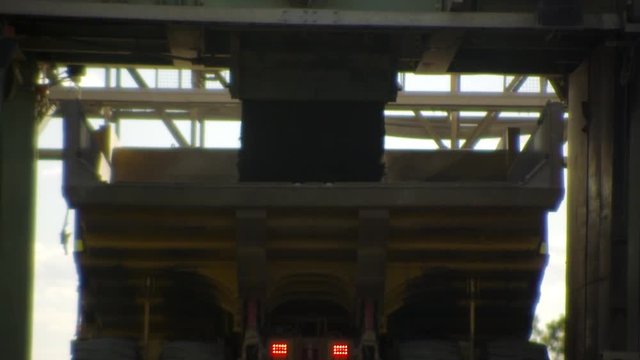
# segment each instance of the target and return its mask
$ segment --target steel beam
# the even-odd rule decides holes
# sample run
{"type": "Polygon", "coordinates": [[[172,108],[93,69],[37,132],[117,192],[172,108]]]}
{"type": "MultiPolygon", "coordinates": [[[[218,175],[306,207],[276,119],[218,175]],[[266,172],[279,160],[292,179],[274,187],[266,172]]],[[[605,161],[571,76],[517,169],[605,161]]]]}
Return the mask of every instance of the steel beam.
{"type": "Polygon", "coordinates": [[[475,128],[470,136],[466,140],[462,148],[466,150],[473,149],[478,142],[484,135],[487,130],[495,121],[497,117],[498,113],[497,111],[489,111],[484,117],[478,124],[475,128]]]}
{"type": "Polygon", "coordinates": [[[430,123],[429,120],[422,117],[419,111],[414,111],[416,116],[416,120],[421,127],[423,127],[429,137],[434,141],[435,141],[439,149],[447,149],[446,145],[443,142],[439,135],[435,132],[430,123]]]}
{"type": "Polygon", "coordinates": [[[460,127],[460,123],[459,112],[455,111],[451,111],[449,114],[449,118],[451,130],[451,137],[450,135],[451,143],[451,149],[455,150],[459,149],[460,127]]]}
{"type": "Polygon", "coordinates": [[[142,76],[140,74],[136,68],[129,67],[128,66],[127,71],[133,79],[136,84],[139,88],[143,88],[145,89],[150,87],[148,85],[142,76]]]}
{"type": "MultiPolygon", "coordinates": [[[[79,6],[77,2],[34,0],[26,1],[10,1],[0,3],[0,13],[7,15],[25,15],[54,17],[97,18],[218,23],[222,24],[285,25],[347,27],[377,26],[382,27],[391,27],[440,28],[444,27],[476,29],[546,29],[539,23],[537,13],[515,13],[485,12],[479,13],[419,12],[363,11],[351,11],[324,9],[301,9],[291,8],[269,9],[252,8],[240,9],[213,7],[187,6],[118,4],[110,3],[85,3],[79,6]]],[[[582,23],[571,29],[620,29],[623,25],[618,14],[610,13],[599,14],[585,14],[582,23]]]]}
{"type": "Polygon", "coordinates": [[[213,73],[215,78],[225,89],[228,88],[229,88],[230,84],[229,83],[219,70],[215,70],[213,73]]]}
{"type": "Polygon", "coordinates": [[[431,92],[399,92],[396,102],[389,103],[389,108],[413,106],[420,106],[437,107],[440,109],[465,109],[469,110],[476,109],[490,109],[494,108],[507,109],[512,109],[522,111],[526,111],[526,109],[539,109],[545,105],[547,101],[557,101],[557,97],[552,94],[525,94],[506,91],[507,92],[490,94],[486,93],[458,92],[445,93],[431,92]]]}
{"type": "MultiPolygon", "coordinates": [[[[516,77],[506,88],[506,92],[496,94],[462,93],[458,91],[459,75],[454,75],[451,80],[455,85],[450,94],[446,95],[435,92],[400,92],[397,101],[388,105],[387,110],[410,111],[414,113],[414,117],[406,117],[401,114],[388,114],[386,118],[389,135],[418,138],[425,138],[425,133],[436,142],[440,149],[446,148],[441,139],[453,137],[457,139],[471,139],[464,148],[469,148],[481,138],[487,136],[501,136],[504,127],[520,127],[523,133],[529,133],[536,125],[536,119],[506,118],[496,118],[497,110],[514,111],[540,111],[545,104],[557,98],[551,94],[521,94],[515,92],[527,79],[523,76],[516,77]],[[473,120],[456,117],[457,111],[465,109],[492,111],[472,129],[464,125],[473,124],[473,120]],[[446,122],[439,119],[426,120],[417,109],[428,109],[449,110],[451,114],[451,121],[446,122]]],[[[207,90],[203,89],[183,90],[147,89],[83,89],[82,100],[88,116],[101,116],[102,109],[106,106],[115,108],[114,113],[118,118],[141,119],[161,119],[167,127],[176,141],[181,146],[189,146],[187,140],[180,132],[162,110],[153,110],[157,108],[185,109],[186,113],[172,115],[172,119],[192,119],[194,113],[207,120],[219,120],[240,119],[240,102],[232,99],[226,90],[207,90]],[[148,112],[132,111],[126,109],[150,108],[148,112]]],[[[50,101],[62,101],[77,98],[77,90],[56,87],[51,90],[50,101]]]]}
{"type": "Polygon", "coordinates": [[[37,159],[40,160],[63,160],[63,150],[59,149],[38,149],[37,154],[37,159]]]}
{"type": "Polygon", "coordinates": [[[159,114],[159,116],[166,127],[174,139],[180,147],[190,147],[189,143],[186,139],[182,133],[173,121],[163,109],[159,114]]]}
{"type": "Polygon", "coordinates": [[[461,207],[482,207],[486,206],[555,208],[561,199],[562,190],[551,188],[506,186],[502,184],[472,185],[465,186],[458,183],[448,185],[436,183],[364,184],[334,184],[325,185],[295,185],[291,184],[273,185],[237,185],[206,187],[158,185],[135,185],[116,184],[67,189],[68,200],[73,206],[94,205],[122,206],[126,205],[230,208],[280,207],[332,207],[336,208],[355,207],[461,207]]]}
{"type": "MultiPolygon", "coordinates": [[[[499,112],[491,110],[493,111],[488,111],[484,118],[477,126],[469,138],[465,142],[462,148],[465,149],[473,149],[486,130],[496,121],[499,112]]],[[[505,93],[516,93],[527,80],[527,76],[519,75],[514,77],[511,81],[505,88],[505,93]]]]}
{"type": "MultiPolygon", "coordinates": [[[[426,92],[399,92],[396,101],[389,103],[387,108],[391,110],[402,110],[420,108],[429,108],[461,110],[497,109],[519,111],[538,111],[549,101],[557,101],[557,97],[552,94],[521,94],[514,91],[496,94],[459,92],[446,93],[426,92]]],[[[82,101],[86,103],[96,103],[102,106],[147,108],[147,107],[161,104],[167,108],[203,107],[207,108],[216,105],[223,105],[228,108],[238,108],[240,103],[237,99],[232,99],[227,90],[183,89],[170,90],[166,89],[104,89],[82,88],[82,101]]],[[[53,101],[68,100],[74,100],[78,97],[76,88],[55,87],[50,89],[49,99],[53,101]]]]}
{"type": "MultiPolygon", "coordinates": [[[[2,297],[0,308],[0,347],[4,359],[29,360],[31,356],[31,339],[34,231],[35,185],[35,154],[36,124],[35,111],[36,97],[33,88],[35,81],[36,65],[29,63],[20,66],[20,72],[23,83],[15,84],[14,95],[5,101],[0,112],[0,293],[2,297]]],[[[4,61],[2,72],[5,75],[10,61],[4,61]]],[[[9,40],[2,39],[0,44],[3,48],[9,40]]],[[[4,56],[11,56],[6,52],[0,52],[4,56]]]]}
{"type": "Polygon", "coordinates": [[[455,57],[464,37],[464,30],[455,29],[437,30],[429,37],[429,47],[423,55],[421,60],[416,69],[416,73],[442,73],[447,72],[452,61],[455,57]]]}
{"type": "MultiPolygon", "coordinates": [[[[386,135],[400,137],[420,139],[431,138],[425,129],[424,125],[418,122],[428,118],[430,127],[441,140],[452,136],[451,131],[456,127],[446,118],[437,118],[429,117],[422,120],[415,116],[409,117],[390,115],[385,117],[386,135]]],[[[532,133],[537,127],[537,118],[524,119],[515,117],[499,117],[488,129],[484,131],[482,137],[491,138],[497,138],[502,137],[507,128],[519,128],[523,135],[532,133]]],[[[198,135],[199,139],[199,146],[203,146],[205,142],[206,128],[205,121],[225,121],[239,119],[239,114],[220,114],[216,116],[204,113],[198,120],[200,130],[198,135]]],[[[458,118],[458,139],[463,139],[470,136],[479,120],[472,118],[458,118]]],[[[117,111],[119,118],[162,121],[156,112],[143,113],[117,111]]],[[[189,113],[183,114],[172,114],[172,120],[192,120],[189,113]]],[[[101,113],[87,112],[86,117],[100,117],[101,113]]],[[[49,153],[44,152],[43,156],[48,157],[49,153]]],[[[55,114],[60,117],[63,114],[55,114]]]]}

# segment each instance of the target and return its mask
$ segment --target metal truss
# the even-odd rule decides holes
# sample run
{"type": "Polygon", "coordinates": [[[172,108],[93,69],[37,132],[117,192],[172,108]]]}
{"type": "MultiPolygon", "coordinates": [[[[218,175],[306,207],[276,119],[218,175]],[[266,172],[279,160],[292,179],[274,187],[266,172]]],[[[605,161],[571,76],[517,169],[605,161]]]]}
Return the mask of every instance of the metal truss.
{"type": "MultiPolygon", "coordinates": [[[[548,81],[540,77],[530,77],[525,75],[505,76],[502,89],[492,92],[476,92],[462,91],[460,85],[464,75],[451,73],[449,91],[399,91],[396,101],[388,104],[385,113],[387,135],[401,137],[433,140],[440,149],[473,149],[482,138],[504,138],[509,129],[517,129],[519,134],[526,135],[531,134],[537,126],[538,116],[545,104],[558,99],[553,91],[548,91],[548,81]]],[[[163,88],[149,85],[137,68],[129,67],[116,69],[105,68],[105,77],[101,87],[86,87],[54,85],[49,88],[48,103],[54,107],[50,116],[60,116],[60,110],[54,105],[65,100],[81,99],[87,118],[99,118],[119,129],[120,120],[154,120],[163,123],[179,147],[203,147],[205,142],[205,121],[230,120],[240,120],[241,108],[239,100],[232,98],[227,89],[228,81],[220,70],[212,71],[190,71],[190,85],[185,88],[163,88]],[[174,123],[178,120],[190,120],[192,125],[189,138],[185,137],[174,123]],[[120,78],[125,71],[128,75],[128,87],[123,87],[120,78]]],[[[56,158],[60,152],[45,150],[40,152],[41,158],[56,158]]],[[[399,87],[404,88],[407,74],[399,76],[399,87]]],[[[160,83],[156,69],[154,85],[160,83]]]]}

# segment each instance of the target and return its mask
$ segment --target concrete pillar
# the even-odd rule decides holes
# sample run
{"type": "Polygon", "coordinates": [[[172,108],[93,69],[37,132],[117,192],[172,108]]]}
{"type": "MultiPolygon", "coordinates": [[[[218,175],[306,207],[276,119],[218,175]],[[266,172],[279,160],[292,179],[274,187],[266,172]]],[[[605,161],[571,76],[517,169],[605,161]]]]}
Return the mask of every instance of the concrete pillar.
{"type": "Polygon", "coordinates": [[[24,83],[16,87],[13,96],[3,103],[0,112],[0,335],[0,351],[2,359],[23,360],[30,359],[31,338],[34,229],[35,177],[35,96],[33,85],[35,66],[31,64],[20,68],[24,83]]]}

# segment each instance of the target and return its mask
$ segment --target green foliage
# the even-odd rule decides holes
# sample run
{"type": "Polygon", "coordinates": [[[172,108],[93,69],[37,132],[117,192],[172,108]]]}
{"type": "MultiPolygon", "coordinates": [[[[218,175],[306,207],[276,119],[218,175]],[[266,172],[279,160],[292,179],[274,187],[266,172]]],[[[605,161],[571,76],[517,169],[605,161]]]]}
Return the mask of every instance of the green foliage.
{"type": "Polygon", "coordinates": [[[565,326],[566,321],[564,313],[557,319],[551,321],[542,327],[539,323],[537,316],[534,320],[533,329],[531,338],[532,340],[546,345],[548,349],[549,355],[551,360],[564,360],[565,326]]]}

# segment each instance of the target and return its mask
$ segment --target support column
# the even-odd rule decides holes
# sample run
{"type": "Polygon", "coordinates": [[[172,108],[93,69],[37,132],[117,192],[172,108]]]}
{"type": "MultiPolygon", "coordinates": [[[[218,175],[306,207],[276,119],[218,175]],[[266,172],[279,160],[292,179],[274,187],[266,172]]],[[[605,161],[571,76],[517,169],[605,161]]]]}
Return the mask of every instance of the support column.
{"type": "Polygon", "coordinates": [[[389,220],[389,211],[385,209],[361,209],[359,215],[359,234],[356,273],[356,281],[359,300],[362,307],[362,332],[360,341],[362,357],[365,360],[372,360],[378,358],[378,331],[382,314],[386,275],[387,249],[387,244],[389,220]]]}
{"type": "Polygon", "coordinates": [[[626,229],[627,245],[627,295],[626,304],[628,309],[627,316],[627,350],[633,352],[640,353],[640,73],[640,66],[634,63],[632,82],[629,87],[629,92],[626,100],[629,108],[628,128],[624,129],[628,134],[628,143],[626,163],[628,170],[627,190],[625,198],[627,205],[626,229]]]}
{"type": "Polygon", "coordinates": [[[266,240],[267,235],[266,218],[266,210],[247,209],[236,211],[237,231],[237,245],[238,283],[240,299],[243,305],[243,328],[244,335],[241,359],[246,360],[257,360],[260,356],[260,346],[261,342],[260,331],[263,304],[266,296],[267,285],[266,240]]]}
{"type": "Polygon", "coordinates": [[[376,303],[380,302],[384,295],[386,275],[387,245],[389,214],[389,210],[377,209],[368,209],[364,210],[360,210],[358,250],[357,261],[357,288],[359,293],[362,298],[372,300],[376,303]]]}
{"type": "MultiPolygon", "coordinates": [[[[24,83],[15,85],[12,96],[8,99],[1,97],[2,104],[0,109],[0,295],[0,347],[3,359],[30,360],[32,309],[33,261],[34,236],[35,174],[36,127],[34,82],[35,64],[20,66],[20,74],[24,83]]],[[[7,56],[5,49],[8,40],[0,40],[0,55],[7,56]]],[[[12,70],[8,60],[0,70],[3,75],[12,70]]],[[[7,94],[9,89],[4,88],[3,94],[7,94]]]]}
{"type": "Polygon", "coordinates": [[[620,131],[624,123],[624,108],[618,103],[621,98],[619,55],[616,48],[602,46],[595,50],[586,63],[577,69],[570,77],[569,96],[570,118],[568,128],[569,151],[568,162],[568,195],[567,314],[567,336],[566,351],[567,359],[599,360],[604,352],[623,348],[624,324],[619,323],[617,314],[624,310],[622,293],[626,290],[619,285],[625,275],[625,260],[619,244],[626,242],[617,229],[625,226],[625,211],[622,203],[625,178],[624,169],[628,166],[619,161],[626,156],[618,144],[625,142],[626,131],[620,131]]]}

